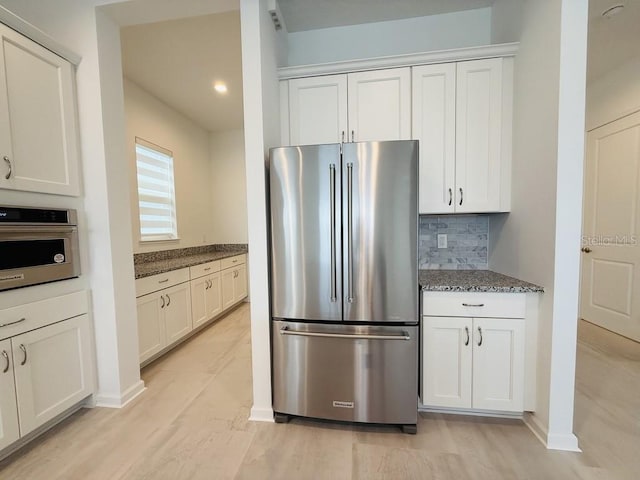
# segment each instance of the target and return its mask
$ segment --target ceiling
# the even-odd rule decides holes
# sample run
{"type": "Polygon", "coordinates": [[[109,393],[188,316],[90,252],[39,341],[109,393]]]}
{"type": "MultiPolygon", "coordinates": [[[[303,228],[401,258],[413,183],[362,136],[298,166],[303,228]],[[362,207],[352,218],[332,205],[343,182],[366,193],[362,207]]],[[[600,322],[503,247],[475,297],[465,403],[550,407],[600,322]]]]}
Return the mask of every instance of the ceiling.
{"type": "Polygon", "coordinates": [[[286,27],[288,32],[293,32],[340,26],[384,21],[454,12],[491,6],[495,0],[346,0],[277,0],[286,27]]]}
{"type": "Polygon", "coordinates": [[[590,0],[589,9],[588,65],[588,79],[592,80],[635,57],[640,58],[640,0],[590,0]],[[608,19],[601,16],[602,12],[609,7],[618,3],[624,3],[625,7],[622,12],[608,19]]]}
{"type": "Polygon", "coordinates": [[[171,107],[180,112],[207,130],[216,131],[242,128],[243,123],[240,15],[238,10],[216,14],[126,27],[121,30],[123,72],[126,77],[171,107]],[[212,87],[213,81],[224,81],[228,87],[228,93],[224,95],[217,94],[212,87]]]}

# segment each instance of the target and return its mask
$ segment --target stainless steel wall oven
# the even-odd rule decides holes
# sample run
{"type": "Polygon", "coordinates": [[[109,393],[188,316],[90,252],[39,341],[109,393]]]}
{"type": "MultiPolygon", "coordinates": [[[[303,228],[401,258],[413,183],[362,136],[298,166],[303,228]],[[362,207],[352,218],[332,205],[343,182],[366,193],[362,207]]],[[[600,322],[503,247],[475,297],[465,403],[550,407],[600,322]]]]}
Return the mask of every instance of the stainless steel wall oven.
{"type": "Polygon", "coordinates": [[[80,276],[77,216],[76,210],[70,209],[59,209],[9,206],[0,206],[0,290],[5,290],[61,280],[80,276]]]}

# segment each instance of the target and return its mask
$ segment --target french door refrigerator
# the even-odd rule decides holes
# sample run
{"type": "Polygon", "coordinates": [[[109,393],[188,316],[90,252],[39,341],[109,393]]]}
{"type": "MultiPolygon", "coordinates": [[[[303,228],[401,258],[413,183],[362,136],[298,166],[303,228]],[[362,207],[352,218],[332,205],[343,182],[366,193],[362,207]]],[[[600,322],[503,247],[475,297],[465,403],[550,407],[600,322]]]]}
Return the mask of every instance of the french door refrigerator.
{"type": "Polygon", "coordinates": [[[418,304],[417,253],[418,215],[417,211],[418,141],[384,141],[274,148],[270,154],[271,266],[272,351],[273,359],[273,404],[277,421],[286,421],[290,415],[356,422],[399,424],[408,432],[415,432],[417,419],[418,377],[418,304]]]}

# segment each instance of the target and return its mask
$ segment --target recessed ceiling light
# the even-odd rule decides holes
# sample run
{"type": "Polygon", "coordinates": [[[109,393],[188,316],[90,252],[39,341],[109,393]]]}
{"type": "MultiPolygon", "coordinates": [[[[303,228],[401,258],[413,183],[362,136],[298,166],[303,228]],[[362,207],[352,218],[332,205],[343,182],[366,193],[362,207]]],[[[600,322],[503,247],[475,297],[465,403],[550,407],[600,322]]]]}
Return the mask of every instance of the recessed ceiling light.
{"type": "Polygon", "coordinates": [[[226,84],[223,82],[215,82],[214,84],[214,88],[217,92],[222,94],[227,93],[228,90],[226,84]]]}
{"type": "Polygon", "coordinates": [[[624,8],[624,4],[620,3],[619,3],[612,5],[603,11],[601,15],[605,18],[610,18],[616,15],[621,12],[624,8]]]}

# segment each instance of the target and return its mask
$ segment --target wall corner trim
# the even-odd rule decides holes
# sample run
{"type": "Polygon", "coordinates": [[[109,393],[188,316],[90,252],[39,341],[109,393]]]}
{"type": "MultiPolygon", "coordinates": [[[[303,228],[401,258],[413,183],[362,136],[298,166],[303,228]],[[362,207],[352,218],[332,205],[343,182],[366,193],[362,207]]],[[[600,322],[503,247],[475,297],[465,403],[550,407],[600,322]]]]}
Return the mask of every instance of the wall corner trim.
{"type": "Polygon", "coordinates": [[[500,57],[511,57],[516,55],[519,46],[518,42],[452,49],[418,53],[397,55],[319,64],[282,67],[278,69],[278,76],[280,80],[295,78],[381,69],[440,63],[500,57]]]}

